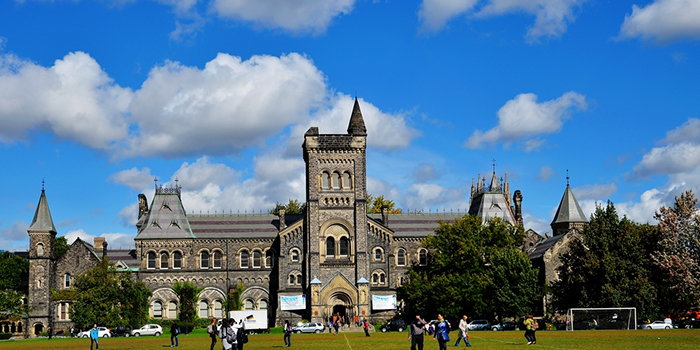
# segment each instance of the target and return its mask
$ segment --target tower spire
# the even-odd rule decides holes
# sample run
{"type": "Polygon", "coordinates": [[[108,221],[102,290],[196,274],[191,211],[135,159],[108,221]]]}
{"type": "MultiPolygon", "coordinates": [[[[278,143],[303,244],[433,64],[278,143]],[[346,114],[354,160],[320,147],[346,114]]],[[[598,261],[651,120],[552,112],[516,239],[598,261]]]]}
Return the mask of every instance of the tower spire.
{"type": "Polygon", "coordinates": [[[360,108],[358,99],[356,97],[348,128],[347,130],[348,134],[360,136],[366,136],[367,134],[366,128],[360,108]]]}

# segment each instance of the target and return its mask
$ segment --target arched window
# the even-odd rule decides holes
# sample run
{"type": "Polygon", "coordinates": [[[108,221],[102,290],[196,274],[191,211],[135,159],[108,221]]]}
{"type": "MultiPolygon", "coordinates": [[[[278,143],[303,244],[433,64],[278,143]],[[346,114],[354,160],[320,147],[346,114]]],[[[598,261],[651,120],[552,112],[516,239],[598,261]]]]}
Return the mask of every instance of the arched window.
{"type": "Polygon", "coordinates": [[[334,172],[332,175],[332,185],[334,190],[339,190],[340,188],[340,176],[338,173],[334,172]]]}
{"type": "Polygon", "coordinates": [[[168,304],[168,319],[176,319],[177,317],[177,305],[174,301],[170,301],[168,304]]]}
{"type": "Polygon", "coordinates": [[[221,268],[222,266],[222,253],[219,251],[214,251],[213,256],[213,268],[221,268]]]}
{"type": "Polygon", "coordinates": [[[268,304],[267,300],[263,299],[262,298],[259,302],[259,309],[262,310],[266,310],[268,308],[268,304]]]}
{"type": "Polygon", "coordinates": [[[343,189],[351,189],[351,177],[349,173],[345,172],[346,173],[343,173],[342,181],[342,185],[343,189]]]}
{"type": "Polygon", "coordinates": [[[326,256],[329,257],[334,257],[335,255],[335,239],[332,237],[328,237],[326,241],[326,256]]]}
{"type": "Polygon", "coordinates": [[[339,241],[339,255],[342,256],[347,256],[349,253],[349,241],[347,237],[341,237],[339,241]]]}
{"type": "Polygon", "coordinates": [[[167,269],[168,267],[168,254],[166,253],[161,253],[160,258],[160,269],[167,269]]]}
{"type": "Polygon", "coordinates": [[[156,318],[162,318],[162,311],[163,306],[161,302],[159,301],[155,301],[153,305],[153,317],[156,318]]]}
{"type": "Polygon", "coordinates": [[[299,262],[300,258],[299,250],[295,249],[292,249],[290,253],[290,258],[291,262],[299,262]]]}
{"type": "Polygon", "coordinates": [[[208,318],[209,316],[209,306],[207,302],[208,301],[202,300],[199,304],[199,317],[202,318],[208,318]]]}
{"type": "Polygon", "coordinates": [[[294,274],[290,274],[292,275],[289,275],[289,285],[295,285],[296,283],[296,276],[294,274]]]}
{"type": "Polygon", "coordinates": [[[330,190],[330,177],[328,173],[327,172],[323,172],[322,175],[322,189],[325,190],[330,190]]]}
{"type": "Polygon", "coordinates": [[[265,263],[265,267],[267,268],[271,268],[274,267],[274,254],[272,250],[267,250],[269,251],[266,251],[265,263]]]}
{"type": "Polygon", "coordinates": [[[43,243],[39,243],[38,242],[36,252],[37,250],[37,256],[42,257],[44,254],[44,247],[43,243]]]}
{"type": "Polygon", "coordinates": [[[379,282],[379,283],[383,285],[384,284],[386,283],[386,275],[383,273],[381,273],[379,277],[380,277],[379,282]]]}
{"type": "Polygon", "coordinates": [[[405,266],[406,264],[406,253],[404,249],[402,248],[400,248],[397,252],[397,258],[396,263],[397,261],[397,266],[405,266]]]}
{"type": "Polygon", "coordinates": [[[383,253],[381,249],[382,248],[375,248],[374,253],[374,257],[376,261],[381,261],[383,258],[383,253]]]}
{"type": "Polygon", "coordinates": [[[68,289],[69,287],[70,289],[71,282],[71,278],[69,274],[65,274],[64,279],[64,288],[68,289]]]}
{"type": "Polygon", "coordinates": [[[256,268],[260,268],[262,263],[262,256],[261,252],[256,250],[256,251],[253,252],[253,267],[256,268]]]}
{"type": "Polygon", "coordinates": [[[419,265],[422,266],[427,266],[428,260],[428,251],[425,249],[421,249],[419,252],[419,265]]]}
{"type": "Polygon", "coordinates": [[[150,269],[155,269],[156,267],[156,254],[153,252],[149,252],[147,255],[147,268],[150,269]]]}
{"type": "Polygon", "coordinates": [[[176,269],[181,269],[182,267],[182,254],[179,252],[174,252],[173,255],[173,268],[176,269]]]}
{"type": "Polygon", "coordinates": [[[377,273],[374,273],[372,276],[372,283],[374,284],[378,284],[379,282],[379,277],[377,273]]]}
{"type": "Polygon", "coordinates": [[[240,268],[248,268],[249,266],[249,252],[244,250],[240,252],[240,268]]]}
{"type": "Polygon", "coordinates": [[[209,252],[205,251],[202,251],[200,255],[200,268],[205,269],[209,268],[209,262],[210,256],[209,252]]]}
{"type": "Polygon", "coordinates": [[[223,304],[221,300],[215,300],[214,303],[214,317],[219,318],[219,319],[222,317],[223,313],[223,304]]]}
{"type": "Polygon", "coordinates": [[[254,302],[252,300],[248,299],[246,299],[244,303],[244,309],[247,310],[254,310],[254,302]]]}
{"type": "Polygon", "coordinates": [[[297,274],[297,279],[296,277],[297,283],[297,285],[301,285],[302,283],[302,276],[301,274],[297,274]]]}

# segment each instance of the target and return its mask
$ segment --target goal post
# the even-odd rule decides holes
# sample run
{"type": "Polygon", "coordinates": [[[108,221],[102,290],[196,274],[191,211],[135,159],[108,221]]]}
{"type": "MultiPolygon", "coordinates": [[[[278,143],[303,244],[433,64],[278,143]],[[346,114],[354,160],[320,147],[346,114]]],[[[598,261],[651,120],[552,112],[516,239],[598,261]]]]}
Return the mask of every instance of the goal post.
{"type": "Polygon", "coordinates": [[[620,307],[616,308],[572,308],[568,309],[566,317],[566,327],[567,331],[594,329],[612,329],[633,330],[637,330],[637,315],[635,307],[620,307]]]}

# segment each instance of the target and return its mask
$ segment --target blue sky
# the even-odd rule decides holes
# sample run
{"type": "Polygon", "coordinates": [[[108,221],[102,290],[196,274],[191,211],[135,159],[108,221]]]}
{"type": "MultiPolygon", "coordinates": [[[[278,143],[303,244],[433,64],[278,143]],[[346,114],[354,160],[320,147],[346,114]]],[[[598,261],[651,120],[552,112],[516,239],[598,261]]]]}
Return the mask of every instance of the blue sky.
{"type": "Polygon", "coordinates": [[[575,194],[588,215],[598,203],[612,200],[620,212],[639,222],[653,222],[654,211],[685,190],[700,186],[700,37],[700,0],[425,0],[421,1],[303,0],[18,0],[0,2],[0,190],[0,249],[19,250],[27,248],[27,231],[45,178],[47,197],[59,234],[70,238],[104,236],[113,248],[133,246],[139,192],[152,199],[155,176],[164,185],[179,179],[187,212],[259,212],[292,198],[304,199],[304,170],[300,147],[303,133],[312,125],[324,133],[345,133],[355,95],[359,98],[368,130],[368,186],[371,193],[393,199],[403,210],[466,210],[471,182],[479,174],[490,178],[493,158],[500,177],[507,171],[512,191],[522,190],[526,227],[545,233],[565,188],[567,168],[575,194]]]}

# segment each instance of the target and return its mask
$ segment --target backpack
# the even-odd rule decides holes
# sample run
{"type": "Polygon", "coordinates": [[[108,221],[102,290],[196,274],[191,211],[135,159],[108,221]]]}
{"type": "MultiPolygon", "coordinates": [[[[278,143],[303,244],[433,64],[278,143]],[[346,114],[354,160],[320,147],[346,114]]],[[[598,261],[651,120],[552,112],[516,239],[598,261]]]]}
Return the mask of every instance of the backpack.
{"type": "Polygon", "coordinates": [[[238,343],[240,343],[244,344],[248,342],[248,336],[244,330],[243,329],[239,329],[237,333],[237,337],[238,343]]]}
{"type": "Polygon", "coordinates": [[[232,344],[237,341],[236,340],[234,337],[233,331],[229,328],[227,328],[226,333],[226,341],[230,344],[232,344]]]}

